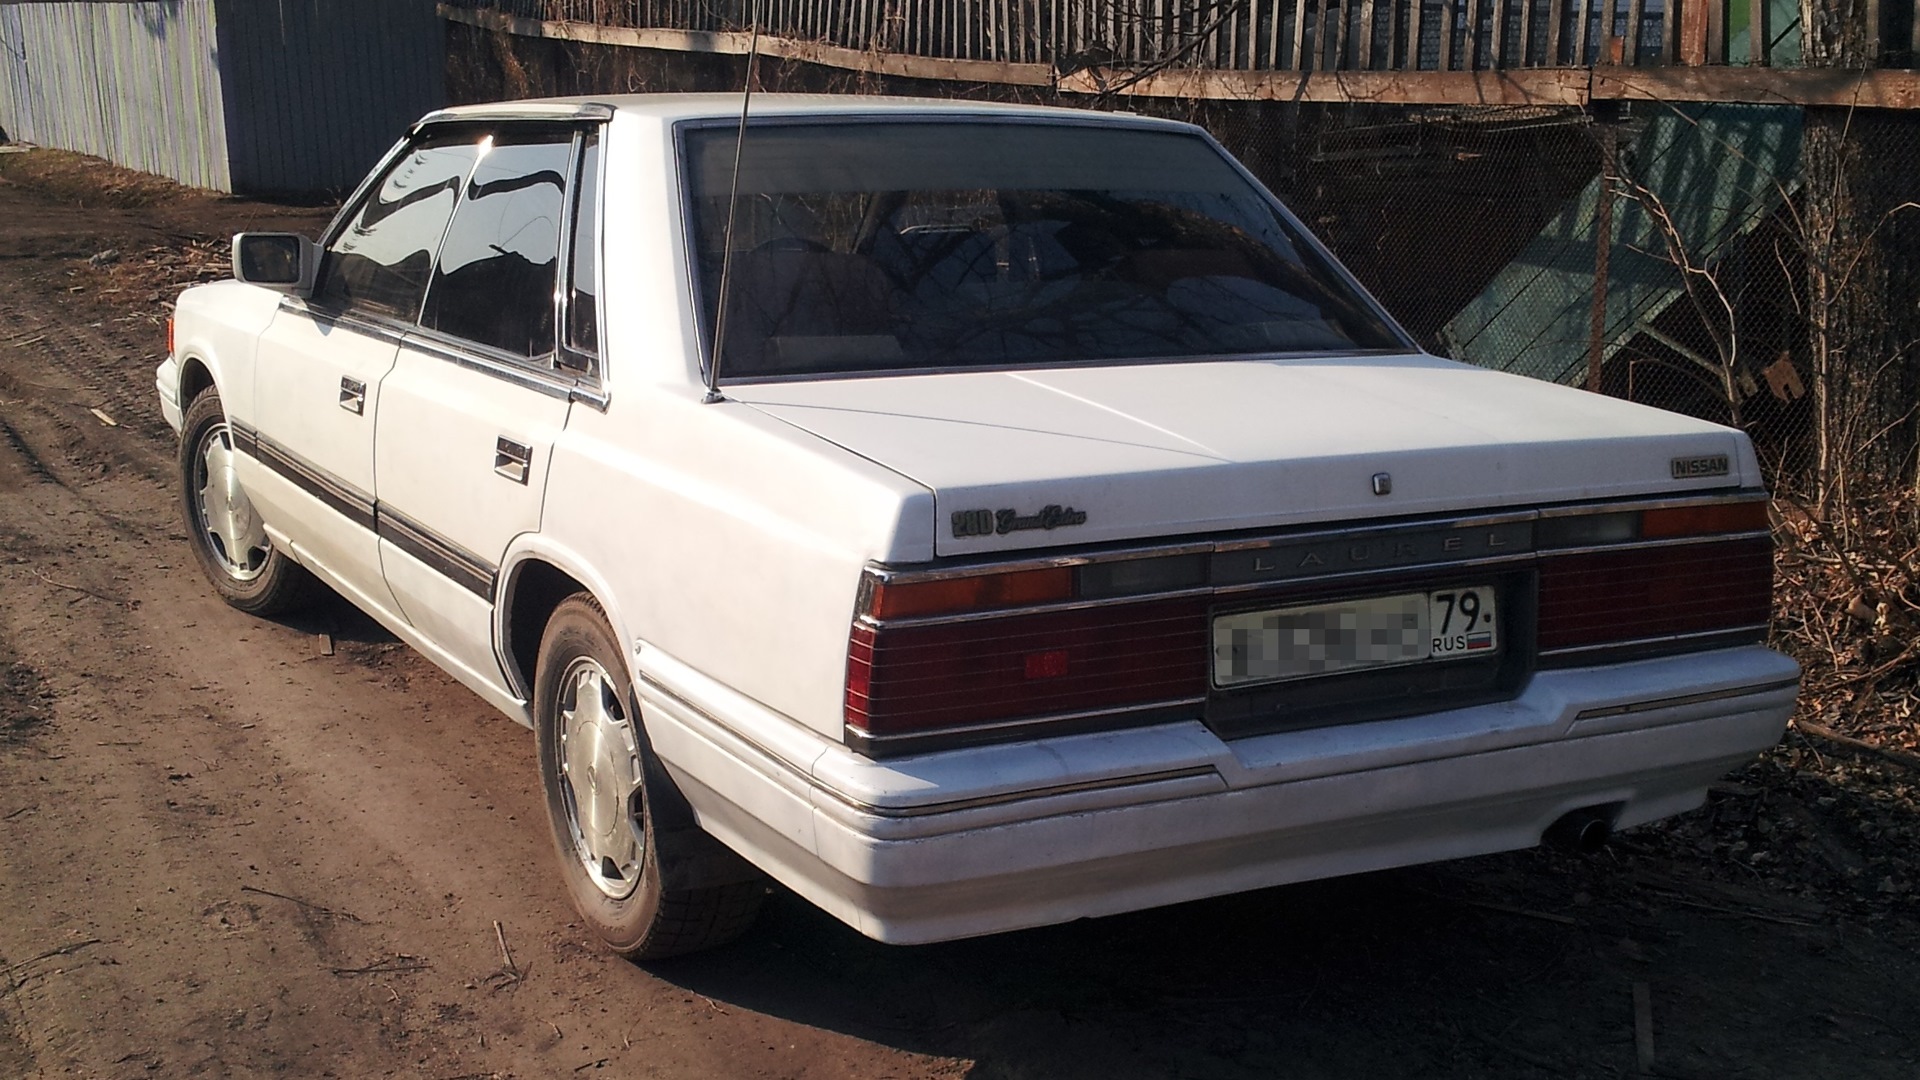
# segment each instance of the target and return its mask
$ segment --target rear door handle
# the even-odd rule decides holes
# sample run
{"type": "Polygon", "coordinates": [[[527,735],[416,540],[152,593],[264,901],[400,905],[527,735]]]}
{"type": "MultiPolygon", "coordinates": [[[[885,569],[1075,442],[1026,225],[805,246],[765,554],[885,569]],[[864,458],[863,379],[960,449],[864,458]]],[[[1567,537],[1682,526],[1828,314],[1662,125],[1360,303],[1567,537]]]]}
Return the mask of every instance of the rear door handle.
{"type": "Polygon", "coordinates": [[[341,408],[356,415],[363,415],[365,406],[366,385],[363,381],[344,376],[340,381],[339,404],[341,408]]]}
{"type": "Polygon", "coordinates": [[[524,485],[527,481],[532,454],[531,447],[499,436],[496,440],[496,449],[494,461],[494,471],[505,478],[524,485]]]}

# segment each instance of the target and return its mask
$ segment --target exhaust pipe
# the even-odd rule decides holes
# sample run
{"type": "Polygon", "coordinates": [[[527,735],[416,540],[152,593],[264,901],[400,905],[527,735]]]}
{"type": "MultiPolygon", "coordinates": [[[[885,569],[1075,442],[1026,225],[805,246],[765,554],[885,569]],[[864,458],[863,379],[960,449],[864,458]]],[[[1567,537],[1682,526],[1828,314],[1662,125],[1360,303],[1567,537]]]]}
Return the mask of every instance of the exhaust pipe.
{"type": "Polygon", "coordinates": [[[1596,853],[1604,848],[1612,834],[1614,819],[1619,809],[1618,803],[1577,809],[1562,816],[1543,833],[1542,844],[1559,850],[1588,855],[1596,853]]]}

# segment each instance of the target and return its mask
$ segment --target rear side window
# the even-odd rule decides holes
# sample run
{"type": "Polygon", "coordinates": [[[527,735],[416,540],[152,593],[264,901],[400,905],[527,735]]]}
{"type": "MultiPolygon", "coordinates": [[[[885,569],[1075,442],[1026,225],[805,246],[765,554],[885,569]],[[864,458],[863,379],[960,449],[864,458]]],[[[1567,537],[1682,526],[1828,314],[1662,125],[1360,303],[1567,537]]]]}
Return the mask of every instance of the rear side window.
{"type": "Polygon", "coordinates": [[[387,170],[347,226],[330,244],[314,298],[323,306],[413,321],[417,314],[433,268],[433,257],[455,206],[457,195],[472,169],[477,149],[473,134],[446,133],[421,139],[387,170]]]}
{"type": "Polygon", "coordinates": [[[569,129],[505,128],[479,143],[474,167],[440,248],[421,318],[422,326],[525,358],[549,357],[554,348],[555,289],[561,225],[566,215],[566,178],[572,156],[573,135],[569,129]]]}
{"type": "Polygon", "coordinates": [[[597,268],[598,240],[597,222],[599,171],[599,153],[598,132],[586,135],[583,143],[575,201],[575,222],[571,245],[571,273],[568,293],[566,341],[569,347],[584,355],[592,356],[598,353],[597,268]]]}

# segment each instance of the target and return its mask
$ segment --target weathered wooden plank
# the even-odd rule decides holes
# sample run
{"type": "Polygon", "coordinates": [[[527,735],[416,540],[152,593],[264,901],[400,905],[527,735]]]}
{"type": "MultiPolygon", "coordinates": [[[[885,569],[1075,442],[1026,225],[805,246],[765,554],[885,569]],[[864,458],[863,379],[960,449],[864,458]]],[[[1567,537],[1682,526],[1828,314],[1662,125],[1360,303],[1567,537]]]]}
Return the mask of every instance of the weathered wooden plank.
{"type": "Polygon", "coordinates": [[[1709,65],[1721,65],[1725,63],[1726,31],[1726,18],[1727,6],[1733,0],[1704,0],[1707,18],[1706,55],[1705,63],[1709,65]]]}
{"type": "Polygon", "coordinates": [[[1308,70],[1309,66],[1305,61],[1303,49],[1308,0],[1293,0],[1291,7],[1292,12],[1291,35],[1291,49],[1288,66],[1291,70],[1302,71],[1308,70]]]}
{"type": "Polygon", "coordinates": [[[1530,66],[1531,62],[1532,27],[1535,11],[1535,0],[1519,0],[1519,12],[1517,54],[1514,66],[1523,67],[1530,66]]]}
{"type": "Polygon", "coordinates": [[[1484,66],[1498,68],[1507,66],[1504,58],[1505,32],[1507,17],[1507,0],[1488,0],[1491,11],[1491,24],[1487,62],[1484,66]]]}
{"type": "Polygon", "coordinates": [[[1467,70],[1474,70],[1482,66],[1479,29],[1482,15],[1482,0],[1467,0],[1465,23],[1465,32],[1462,44],[1462,67],[1467,70]]]}
{"type": "Polygon", "coordinates": [[[1361,0],[1359,5],[1358,26],[1358,44],[1356,65],[1363,70],[1370,70],[1374,68],[1374,48],[1376,8],[1374,0],[1361,0]]]}
{"type": "Polygon", "coordinates": [[[1679,12],[1679,0],[1665,0],[1662,12],[1663,23],[1662,44],[1660,63],[1671,65],[1676,62],[1679,54],[1677,39],[1680,25],[1679,12]]]}
{"type": "Polygon", "coordinates": [[[1566,14],[1566,0],[1550,0],[1547,53],[1545,58],[1547,66],[1555,66],[1565,62],[1561,47],[1566,14]]]}
{"type": "Polygon", "coordinates": [[[1624,47],[1624,63],[1635,66],[1639,63],[1645,0],[1629,0],[1627,26],[1624,47]]]}
{"type": "MultiPolygon", "coordinates": [[[[1261,72],[1178,69],[1161,72],[1127,88],[1127,96],[1348,103],[1530,105],[1583,106],[1594,100],[1624,100],[1845,106],[1853,103],[1864,108],[1920,109],[1920,71],[1885,69],[1865,71],[1807,68],[1756,69],[1744,67],[1693,68],[1683,67],[1537,68],[1499,71],[1261,72]]],[[[1061,90],[1070,93],[1095,93],[1098,84],[1083,74],[1061,80],[1061,90]]]]}
{"type": "MultiPolygon", "coordinates": [[[[761,35],[758,48],[763,55],[845,69],[914,78],[1045,86],[1053,82],[1052,66],[881,53],[777,36],[761,35]]],[[[501,14],[497,11],[456,8],[443,4],[438,9],[442,19],[518,35],[619,46],[726,55],[746,55],[752,35],[742,31],[696,31],[599,26],[595,24],[526,18],[501,14]]]]}
{"type": "Polygon", "coordinates": [[[1401,67],[1408,71],[1418,71],[1421,66],[1423,25],[1422,27],[1423,0],[1408,0],[1408,12],[1405,57],[1401,67]]]}
{"type": "Polygon", "coordinates": [[[1749,63],[1758,66],[1766,66],[1770,64],[1769,46],[1771,38],[1768,15],[1769,3],[1765,0],[1750,0],[1749,19],[1749,63]]]}
{"type": "Polygon", "coordinates": [[[1678,63],[1685,66],[1697,66],[1706,64],[1708,55],[1707,42],[1709,31],[1709,11],[1716,0],[1685,0],[1681,9],[1681,19],[1678,63]]]}
{"type": "Polygon", "coordinates": [[[1459,0],[1443,0],[1441,18],[1437,70],[1447,71],[1452,69],[1453,43],[1456,26],[1456,5],[1459,0]]]}

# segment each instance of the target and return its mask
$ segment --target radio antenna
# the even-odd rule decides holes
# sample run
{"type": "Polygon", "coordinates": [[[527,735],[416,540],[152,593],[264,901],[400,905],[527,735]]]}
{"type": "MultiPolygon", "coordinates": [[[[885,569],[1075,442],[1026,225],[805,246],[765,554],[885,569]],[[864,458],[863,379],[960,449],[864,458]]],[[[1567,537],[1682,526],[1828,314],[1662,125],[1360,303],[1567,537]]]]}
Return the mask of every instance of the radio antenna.
{"type": "Polygon", "coordinates": [[[740,169],[749,109],[757,68],[757,54],[760,29],[760,0],[754,0],[750,9],[751,32],[735,150],[733,158],[723,242],[722,260],[712,348],[707,365],[707,391],[702,401],[708,405],[726,400],[718,389],[719,369],[727,332],[731,269],[734,246],[733,242],[737,213],[740,169]]]}

